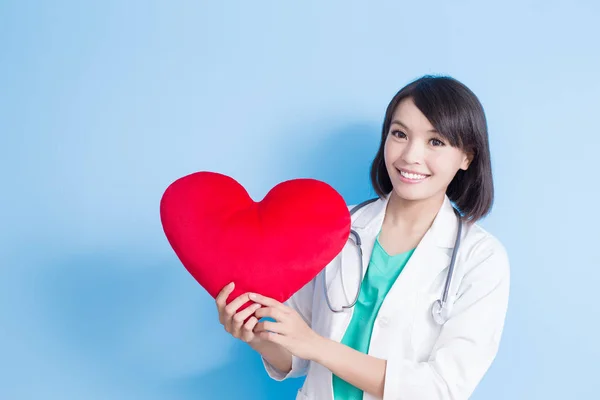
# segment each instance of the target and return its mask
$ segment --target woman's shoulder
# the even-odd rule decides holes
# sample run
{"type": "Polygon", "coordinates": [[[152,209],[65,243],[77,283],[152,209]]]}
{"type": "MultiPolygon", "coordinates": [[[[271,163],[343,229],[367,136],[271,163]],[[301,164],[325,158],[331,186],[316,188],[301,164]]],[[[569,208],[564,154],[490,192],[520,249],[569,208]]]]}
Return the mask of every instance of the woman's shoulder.
{"type": "Polygon", "coordinates": [[[465,231],[461,238],[460,253],[465,266],[465,275],[476,269],[500,278],[504,278],[510,276],[510,263],[507,250],[503,243],[494,235],[477,223],[470,223],[465,226],[465,231]]]}
{"type": "Polygon", "coordinates": [[[375,198],[370,198],[359,203],[351,204],[345,203],[351,215],[353,220],[355,220],[363,214],[366,213],[365,215],[373,217],[373,210],[375,213],[382,208],[376,206],[379,205],[384,204],[384,200],[379,197],[373,197],[375,198]],[[367,210],[372,210],[368,212],[367,210]]]}

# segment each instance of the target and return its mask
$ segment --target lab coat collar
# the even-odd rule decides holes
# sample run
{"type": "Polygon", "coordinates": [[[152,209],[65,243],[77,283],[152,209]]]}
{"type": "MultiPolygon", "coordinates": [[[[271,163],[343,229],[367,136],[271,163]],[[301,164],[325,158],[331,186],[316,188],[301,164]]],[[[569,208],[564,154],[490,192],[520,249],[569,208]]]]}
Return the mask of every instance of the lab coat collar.
{"type": "MultiPolygon", "coordinates": [[[[451,249],[454,247],[455,239],[458,227],[458,221],[454,212],[453,207],[447,195],[445,195],[444,200],[429,230],[428,234],[436,245],[443,248],[451,249]]],[[[360,212],[353,223],[353,228],[362,231],[374,231],[378,232],[381,228],[385,216],[385,212],[391,195],[391,193],[364,207],[364,211],[360,212]]]]}

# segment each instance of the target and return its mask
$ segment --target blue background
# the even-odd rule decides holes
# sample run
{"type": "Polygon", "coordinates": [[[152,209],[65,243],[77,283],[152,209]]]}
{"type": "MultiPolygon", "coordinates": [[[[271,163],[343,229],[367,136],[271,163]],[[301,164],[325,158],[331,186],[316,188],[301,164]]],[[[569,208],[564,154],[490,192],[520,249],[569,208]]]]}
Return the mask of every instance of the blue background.
{"type": "Polygon", "coordinates": [[[212,300],[180,265],[163,234],[158,212],[161,194],[174,179],[199,170],[219,171],[238,179],[257,201],[279,181],[308,176],[328,181],[352,204],[373,195],[367,176],[386,106],[396,90],[424,73],[451,74],[472,88],[485,106],[489,122],[497,196],[492,215],[481,223],[506,245],[512,262],[512,293],[504,338],[496,361],[476,391],[473,399],[598,399],[598,284],[600,277],[597,195],[598,125],[600,51],[599,2],[589,1],[418,2],[388,1],[260,1],[159,1],[45,2],[2,0],[0,4],[0,295],[0,399],[292,399],[302,379],[279,383],[269,380],[256,354],[223,331],[212,300]]]}

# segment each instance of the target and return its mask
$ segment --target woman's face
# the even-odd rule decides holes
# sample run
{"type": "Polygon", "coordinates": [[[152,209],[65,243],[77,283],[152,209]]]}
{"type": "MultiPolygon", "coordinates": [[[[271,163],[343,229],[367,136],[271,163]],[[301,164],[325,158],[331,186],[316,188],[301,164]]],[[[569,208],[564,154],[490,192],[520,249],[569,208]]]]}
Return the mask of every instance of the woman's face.
{"type": "Polygon", "coordinates": [[[472,157],[460,149],[452,146],[439,134],[424,115],[416,106],[411,98],[407,98],[399,103],[394,113],[384,147],[384,158],[386,167],[392,183],[395,194],[404,200],[417,201],[445,195],[448,186],[459,169],[467,170],[472,157]]]}

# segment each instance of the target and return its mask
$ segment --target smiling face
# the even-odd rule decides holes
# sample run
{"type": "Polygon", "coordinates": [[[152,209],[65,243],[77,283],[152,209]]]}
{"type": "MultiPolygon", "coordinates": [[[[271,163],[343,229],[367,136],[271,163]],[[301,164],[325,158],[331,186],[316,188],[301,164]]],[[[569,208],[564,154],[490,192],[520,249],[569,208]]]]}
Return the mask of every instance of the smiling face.
{"type": "Polygon", "coordinates": [[[437,131],[409,97],[401,101],[395,109],[385,143],[384,152],[384,160],[393,188],[395,195],[402,199],[410,201],[419,201],[443,198],[450,183],[460,169],[465,170],[469,167],[472,157],[459,148],[451,146],[448,141],[437,131]]]}

